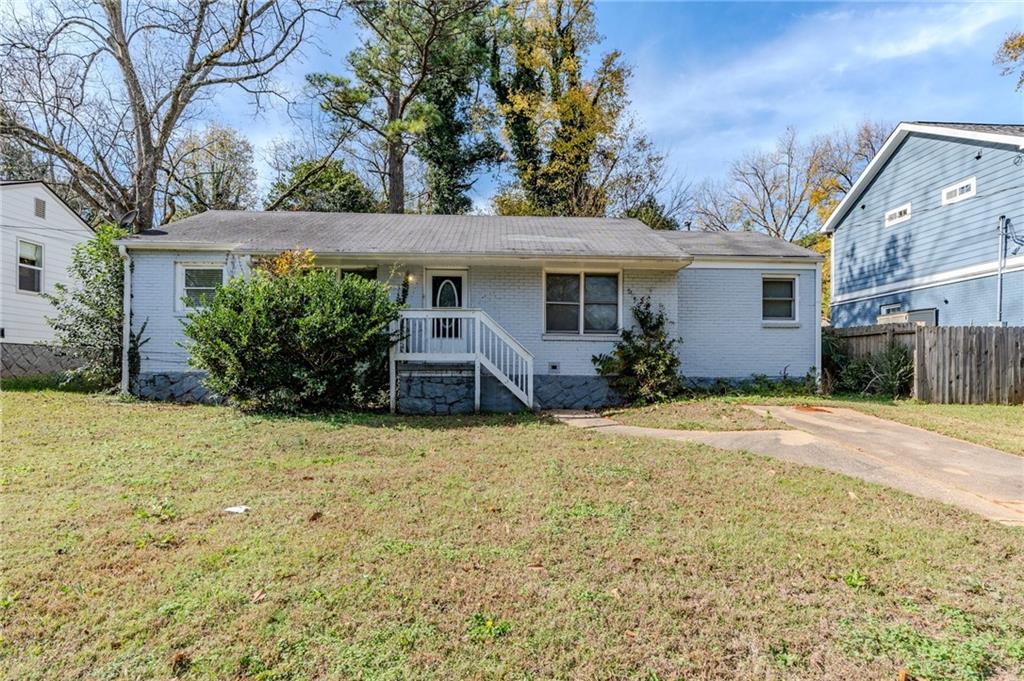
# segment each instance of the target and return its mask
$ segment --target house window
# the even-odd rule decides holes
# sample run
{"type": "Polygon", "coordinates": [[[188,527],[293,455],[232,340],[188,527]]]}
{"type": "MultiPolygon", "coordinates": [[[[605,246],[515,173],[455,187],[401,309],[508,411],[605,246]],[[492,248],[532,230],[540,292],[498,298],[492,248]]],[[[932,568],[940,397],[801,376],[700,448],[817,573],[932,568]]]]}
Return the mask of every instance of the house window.
{"type": "Polygon", "coordinates": [[[36,198],[34,200],[34,216],[38,218],[45,219],[46,217],[46,202],[44,199],[36,198]]]}
{"type": "Polygon", "coordinates": [[[610,334],[618,332],[620,316],[620,275],[616,273],[547,273],[545,277],[545,332],[555,334],[610,334]]]}
{"type": "Polygon", "coordinates": [[[884,220],[886,227],[892,226],[908,220],[911,218],[911,210],[912,204],[909,202],[887,212],[886,212],[884,220]]]}
{"type": "Polygon", "coordinates": [[[339,268],[339,276],[351,275],[371,281],[377,281],[377,271],[376,267],[365,267],[361,268],[339,268]]]}
{"type": "Polygon", "coordinates": [[[209,302],[218,288],[223,284],[224,270],[223,266],[199,265],[180,265],[179,270],[179,283],[178,290],[179,310],[202,307],[205,302],[209,302]]]}
{"type": "Polygon", "coordinates": [[[43,254],[43,245],[20,240],[18,240],[18,255],[17,290],[25,292],[38,293],[42,292],[43,254]]]}
{"type": "Polygon", "coordinates": [[[904,311],[904,307],[902,303],[896,303],[892,304],[884,304],[880,306],[879,311],[879,315],[887,315],[900,313],[904,311]]]}
{"type": "Polygon", "coordinates": [[[961,181],[942,190],[941,197],[941,202],[944,206],[964,200],[975,196],[976,192],[976,178],[972,177],[961,181]]]}
{"type": "Polygon", "coordinates": [[[765,277],[762,281],[762,321],[796,321],[796,294],[795,277],[765,277]]]}

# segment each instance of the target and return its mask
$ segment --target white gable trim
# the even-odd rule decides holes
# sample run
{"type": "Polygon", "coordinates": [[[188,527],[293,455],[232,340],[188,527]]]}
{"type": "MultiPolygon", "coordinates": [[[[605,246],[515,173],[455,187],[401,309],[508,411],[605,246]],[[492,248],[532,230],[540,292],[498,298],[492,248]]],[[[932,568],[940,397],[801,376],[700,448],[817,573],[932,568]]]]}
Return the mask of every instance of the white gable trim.
{"type": "Polygon", "coordinates": [[[850,190],[828,218],[819,231],[823,233],[832,233],[849,210],[859,199],[861,194],[882,169],[908,135],[915,133],[1009,145],[1024,149],[1024,136],[990,133],[933,125],[924,125],[909,123],[901,123],[889,136],[879,151],[872,159],[854,183],[850,190]]]}

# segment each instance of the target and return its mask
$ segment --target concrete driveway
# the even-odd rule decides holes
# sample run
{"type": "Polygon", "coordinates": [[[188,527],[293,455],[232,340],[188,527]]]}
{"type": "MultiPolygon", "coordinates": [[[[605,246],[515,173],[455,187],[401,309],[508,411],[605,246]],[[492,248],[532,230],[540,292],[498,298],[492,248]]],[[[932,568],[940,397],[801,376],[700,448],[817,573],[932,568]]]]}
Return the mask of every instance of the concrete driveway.
{"type": "Polygon", "coordinates": [[[750,451],[780,459],[827,469],[961,507],[1005,524],[1024,525],[1024,458],[843,408],[807,407],[751,406],[752,410],[781,420],[796,430],[740,431],[685,431],[627,426],[591,413],[573,412],[552,412],[554,417],[569,425],[618,435],[698,442],[725,449],[750,451]]]}

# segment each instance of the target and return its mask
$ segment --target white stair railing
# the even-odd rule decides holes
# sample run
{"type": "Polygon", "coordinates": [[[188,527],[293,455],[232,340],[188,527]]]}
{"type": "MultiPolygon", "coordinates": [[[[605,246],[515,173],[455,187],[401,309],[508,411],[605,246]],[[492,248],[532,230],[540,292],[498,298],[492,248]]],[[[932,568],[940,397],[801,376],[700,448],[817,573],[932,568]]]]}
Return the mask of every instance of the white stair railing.
{"type": "Polygon", "coordinates": [[[399,339],[391,350],[390,367],[391,380],[390,385],[391,409],[395,411],[396,361],[452,363],[473,362],[475,369],[475,409],[480,410],[480,367],[483,367],[529,408],[533,408],[533,355],[482,309],[408,309],[402,311],[397,326],[399,339]]]}

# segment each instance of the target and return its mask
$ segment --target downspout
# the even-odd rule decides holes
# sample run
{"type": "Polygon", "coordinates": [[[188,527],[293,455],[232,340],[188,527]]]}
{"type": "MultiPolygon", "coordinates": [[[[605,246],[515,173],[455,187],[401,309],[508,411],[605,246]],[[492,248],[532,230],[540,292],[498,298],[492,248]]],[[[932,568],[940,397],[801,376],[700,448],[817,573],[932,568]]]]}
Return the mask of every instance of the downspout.
{"type": "Polygon", "coordinates": [[[999,250],[997,270],[997,309],[996,322],[998,326],[1003,326],[1003,285],[1007,231],[1007,219],[1005,215],[999,216],[999,250]]]}
{"type": "Polygon", "coordinates": [[[130,393],[130,382],[129,357],[131,338],[131,259],[125,245],[119,245],[118,250],[124,265],[123,282],[123,305],[121,369],[121,392],[126,395],[130,393]]]}

